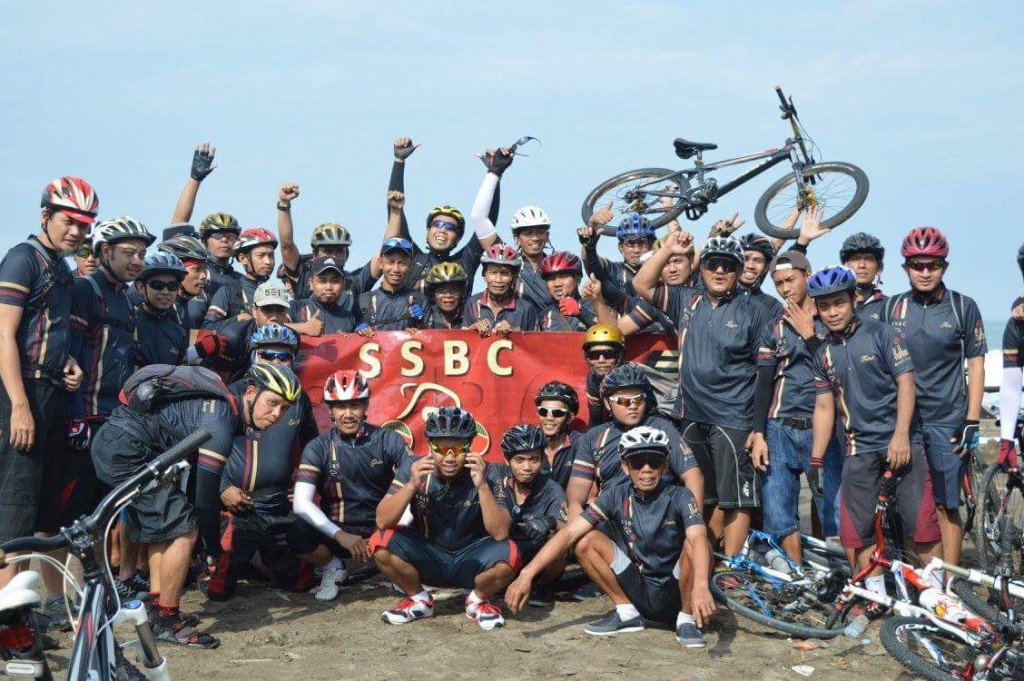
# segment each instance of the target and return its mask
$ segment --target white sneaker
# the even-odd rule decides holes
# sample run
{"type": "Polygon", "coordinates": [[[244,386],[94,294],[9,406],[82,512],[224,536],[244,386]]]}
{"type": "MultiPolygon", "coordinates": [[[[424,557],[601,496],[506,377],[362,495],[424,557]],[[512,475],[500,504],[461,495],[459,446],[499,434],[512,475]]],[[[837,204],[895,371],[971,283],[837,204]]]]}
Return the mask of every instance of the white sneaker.
{"type": "Polygon", "coordinates": [[[467,597],[466,606],[466,611],[467,617],[476,621],[481,628],[488,631],[498,627],[503,627],[505,622],[502,613],[501,608],[492,602],[484,600],[474,604],[469,602],[467,597]]]}
{"type": "Polygon", "coordinates": [[[347,577],[347,570],[342,566],[341,568],[328,568],[324,570],[320,585],[315,594],[316,600],[327,601],[333,600],[338,597],[339,591],[341,585],[347,577]]]}
{"type": "Polygon", "coordinates": [[[394,624],[405,624],[416,620],[429,618],[433,616],[433,606],[434,602],[432,597],[427,601],[418,600],[414,598],[406,597],[401,600],[395,608],[382,613],[382,619],[385,623],[394,624]]]}

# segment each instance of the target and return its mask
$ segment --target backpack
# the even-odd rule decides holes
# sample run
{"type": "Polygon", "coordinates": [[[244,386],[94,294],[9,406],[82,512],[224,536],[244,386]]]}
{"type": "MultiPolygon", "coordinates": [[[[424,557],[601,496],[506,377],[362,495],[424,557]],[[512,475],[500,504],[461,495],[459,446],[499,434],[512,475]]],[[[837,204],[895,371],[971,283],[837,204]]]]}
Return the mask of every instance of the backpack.
{"type": "Polygon", "coordinates": [[[119,395],[120,402],[131,410],[141,415],[150,415],[155,408],[165,403],[191,399],[219,399],[227,402],[236,416],[241,413],[235,396],[215,372],[202,367],[196,366],[178,366],[163,364],[153,364],[136,371],[126,382],[119,395]]]}

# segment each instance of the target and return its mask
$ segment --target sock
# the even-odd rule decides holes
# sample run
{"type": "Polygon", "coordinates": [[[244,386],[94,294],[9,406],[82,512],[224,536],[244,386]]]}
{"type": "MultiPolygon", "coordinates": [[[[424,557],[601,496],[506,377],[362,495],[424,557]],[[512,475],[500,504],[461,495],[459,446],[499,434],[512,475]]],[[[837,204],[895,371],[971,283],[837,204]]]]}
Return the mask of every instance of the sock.
{"type": "Polygon", "coordinates": [[[693,615],[681,611],[677,613],[676,625],[677,629],[681,624],[687,623],[691,624],[695,624],[695,619],[693,615]]]}
{"type": "Polygon", "coordinates": [[[467,597],[467,604],[472,605],[477,605],[485,600],[487,600],[479,596],[475,590],[472,590],[467,597]]]}
{"type": "Polygon", "coordinates": [[[622,605],[616,605],[615,607],[620,619],[624,622],[639,617],[639,612],[633,604],[629,603],[622,605]]]}
{"type": "Polygon", "coordinates": [[[179,615],[179,605],[167,606],[161,605],[159,609],[159,618],[178,617],[179,615]]]}
{"type": "Polygon", "coordinates": [[[884,575],[879,575],[875,576],[870,576],[865,579],[865,587],[869,590],[880,595],[886,595],[884,575]]]}
{"type": "Polygon", "coordinates": [[[342,560],[337,557],[333,557],[324,567],[325,572],[327,570],[340,569],[344,570],[344,564],[342,560]]]}
{"type": "Polygon", "coordinates": [[[432,599],[431,594],[425,589],[420,592],[411,596],[411,599],[423,603],[430,603],[432,599]]]}

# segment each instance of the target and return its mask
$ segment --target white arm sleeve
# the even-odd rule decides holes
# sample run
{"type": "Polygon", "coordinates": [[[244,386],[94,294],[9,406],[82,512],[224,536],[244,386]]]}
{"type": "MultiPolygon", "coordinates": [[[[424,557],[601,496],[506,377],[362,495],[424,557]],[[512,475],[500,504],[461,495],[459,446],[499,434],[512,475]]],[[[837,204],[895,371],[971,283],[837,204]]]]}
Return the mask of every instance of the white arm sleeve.
{"type": "Polygon", "coordinates": [[[307,482],[296,482],[293,495],[293,513],[309,523],[326,536],[332,538],[341,528],[331,522],[323,512],[314,502],[315,486],[307,482]]]}
{"type": "Polygon", "coordinates": [[[485,176],[472,206],[471,217],[477,238],[481,240],[496,234],[496,229],[489,216],[494,195],[499,179],[494,173],[488,172],[485,176]]]}
{"type": "Polygon", "coordinates": [[[1022,369],[1018,367],[1003,368],[1003,376],[1000,394],[1000,438],[1013,441],[1016,422],[1021,400],[1022,386],[1022,369]]]}

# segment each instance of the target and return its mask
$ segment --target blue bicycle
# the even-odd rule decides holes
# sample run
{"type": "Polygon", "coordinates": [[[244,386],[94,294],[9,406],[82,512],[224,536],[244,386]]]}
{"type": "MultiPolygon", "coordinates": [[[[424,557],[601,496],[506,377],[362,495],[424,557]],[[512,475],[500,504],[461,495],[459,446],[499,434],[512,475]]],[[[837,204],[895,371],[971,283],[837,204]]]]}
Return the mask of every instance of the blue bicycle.
{"type": "Polygon", "coordinates": [[[832,617],[833,603],[842,590],[850,573],[841,547],[802,534],[803,560],[800,564],[790,559],[772,535],[752,529],[737,556],[715,555],[726,565],[724,570],[716,571],[711,580],[710,588],[715,598],[740,615],[766,626],[798,637],[828,639],[842,634],[845,622],[832,617]]]}

